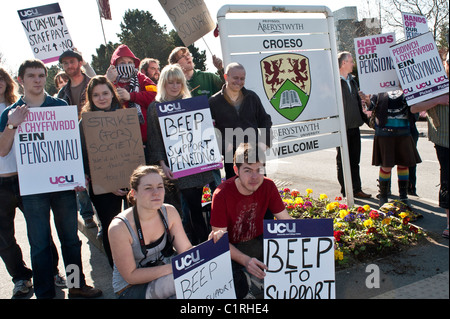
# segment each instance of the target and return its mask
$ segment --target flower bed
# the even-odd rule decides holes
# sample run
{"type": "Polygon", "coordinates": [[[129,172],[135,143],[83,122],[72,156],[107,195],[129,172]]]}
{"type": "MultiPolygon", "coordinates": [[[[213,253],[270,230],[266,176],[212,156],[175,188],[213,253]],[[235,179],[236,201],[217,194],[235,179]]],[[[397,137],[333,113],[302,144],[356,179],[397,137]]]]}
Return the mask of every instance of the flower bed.
{"type": "MultiPolygon", "coordinates": [[[[337,197],[331,202],[326,194],[320,194],[317,198],[313,198],[313,189],[306,189],[306,193],[302,195],[298,190],[292,190],[286,188],[278,190],[289,214],[294,218],[332,218],[334,222],[335,254],[336,266],[347,267],[356,262],[365,262],[391,254],[416,244],[425,238],[426,234],[419,228],[409,223],[422,216],[413,212],[411,208],[398,201],[385,204],[379,211],[372,208],[368,205],[350,208],[342,202],[342,197],[337,197]]],[[[211,199],[210,188],[204,187],[202,203],[208,203],[211,199]]]]}
{"type": "Polygon", "coordinates": [[[336,197],[334,201],[330,201],[326,194],[320,194],[317,199],[313,198],[311,189],[307,189],[305,195],[301,195],[299,191],[287,188],[278,190],[287,210],[293,218],[332,218],[334,222],[335,254],[336,265],[346,266],[358,261],[367,261],[390,254],[394,252],[415,244],[427,235],[421,230],[409,222],[421,216],[414,213],[409,207],[396,202],[383,206],[383,211],[374,210],[368,205],[350,208],[345,204],[341,203],[342,197],[336,197]]]}

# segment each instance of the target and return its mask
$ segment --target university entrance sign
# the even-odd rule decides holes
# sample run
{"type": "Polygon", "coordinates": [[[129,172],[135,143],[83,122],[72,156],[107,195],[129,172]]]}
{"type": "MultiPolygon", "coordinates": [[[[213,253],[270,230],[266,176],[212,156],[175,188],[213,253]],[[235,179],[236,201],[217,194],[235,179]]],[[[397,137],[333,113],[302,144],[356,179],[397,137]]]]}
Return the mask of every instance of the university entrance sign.
{"type": "Polygon", "coordinates": [[[278,6],[256,5],[227,5],[218,10],[218,20],[224,64],[235,62],[242,64],[246,70],[246,88],[256,92],[260,98],[267,113],[271,116],[274,136],[273,144],[267,154],[268,160],[336,147],[342,147],[344,175],[349,203],[353,204],[351,180],[342,96],[338,66],[333,13],[325,6],[278,6]]]}

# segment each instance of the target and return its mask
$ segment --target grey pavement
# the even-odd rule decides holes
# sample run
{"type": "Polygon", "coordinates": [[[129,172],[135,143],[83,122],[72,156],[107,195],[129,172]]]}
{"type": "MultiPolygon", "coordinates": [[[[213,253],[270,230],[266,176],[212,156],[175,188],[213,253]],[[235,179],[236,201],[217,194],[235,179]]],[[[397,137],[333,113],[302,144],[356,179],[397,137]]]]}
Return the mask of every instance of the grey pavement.
{"type": "MultiPolygon", "coordinates": [[[[410,197],[411,203],[416,210],[424,215],[423,219],[418,220],[415,224],[425,230],[429,235],[430,239],[427,244],[405,250],[397,254],[373,261],[368,264],[360,264],[336,272],[336,295],[338,299],[449,299],[449,240],[441,238],[441,233],[445,225],[445,211],[438,207],[436,200],[437,196],[433,196],[437,191],[435,176],[430,177],[429,185],[424,183],[431,173],[435,174],[435,170],[439,169],[437,162],[432,160],[432,153],[428,164],[422,167],[428,171],[418,171],[418,195],[424,194],[427,198],[419,197],[410,197]],[[379,288],[367,288],[366,281],[371,273],[367,270],[374,265],[379,269],[379,288]],[[425,180],[423,185],[420,180],[425,180]]],[[[79,237],[82,242],[82,252],[83,270],[88,284],[102,289],[104,295],[98,299],[115,299],[111,284],[112,272],[106,257],[102,250],[101,243],[96,239],[97,229],[86,229],[79,217],[79,237]]],[[[323,173],[317,172],[317,176],[327,175],[323,177],[315,177],[313,168],[306,167],[308,174],[304,176],[293,176],[291,167],[286,169],[291,172],[276,171],[268,172],[269,177],[273,178],[280,187],[285,186],[301,190],[306,187],[313,189],[315,193],[326,193],[329,198],[339,195],[339,189],[335,175],[335,152],[328,150],[327,152],[313,155],[309,154],[301,155],[304,163],[310,156],[314,168],[314,156],[319,156],[327,168],[323,173]]],[[[17,209],[16,220],[16,238],[22,250],[26,264],[30,265],[30,252],[27,238],[25,221],[22,213],[17,209]]],[[[0,299],[11,299],[13,285],[2,261],[0,261],[0,299]]],[[[362,164],[371,156],[371,136],[372,132],[368,127],[363,129],[363,149],[362,164]]],[[[426,122],[418,122],[418,127],[422,137],[418,147],[422,157],[421,148],[424,147],[423,153],[431,153],[430,143],[426,139],[426,122]]],[[[363,188],[376,195],[376,187],[369,185],[369,177],[364,177],[363,188]]],[[[375,208],[377,200],[373,198],[366,200],[355,200],[355,204],[360,205],[368,204],[375,208]]],[[[56,299],[67,299],[68,288],[58,289],[56,299]]],[[[64,274],[64,265],[60,256],[59,271],[64,274]]],[[[58,236],[54,230],[53,237],[59,250],[58,236]]],[[[374,173],[374,169],[369,166],[360,169],[374,173]]],[[[35,295],[31,292],[25,299],[34,299],[35,295]]],[[[285,165],[289,166],[288,160],[285,165]]]]}

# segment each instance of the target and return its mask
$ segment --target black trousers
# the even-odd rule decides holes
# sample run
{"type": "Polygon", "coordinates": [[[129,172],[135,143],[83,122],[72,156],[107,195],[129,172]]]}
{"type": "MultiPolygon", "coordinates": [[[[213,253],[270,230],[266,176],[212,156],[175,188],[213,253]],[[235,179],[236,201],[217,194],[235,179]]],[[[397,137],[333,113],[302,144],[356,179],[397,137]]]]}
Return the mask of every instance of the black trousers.
{"type": "MultiPolygon", "coordinates": [[[[352,129],[347,129],[347,136],[349,155],[352,182],[353,186],[353,192],[357,193],[362,190],[361,185],[360,170],[361,146],[361,136],[359,127],[352,129]]],[[[337,149],[336,164],[337,162],[337,176],[339,183],[341,187],[341,192],[345,197],[345,190],[344,177],[342,163],[341,154],[341,150],[339,146],[337,149]]]]}

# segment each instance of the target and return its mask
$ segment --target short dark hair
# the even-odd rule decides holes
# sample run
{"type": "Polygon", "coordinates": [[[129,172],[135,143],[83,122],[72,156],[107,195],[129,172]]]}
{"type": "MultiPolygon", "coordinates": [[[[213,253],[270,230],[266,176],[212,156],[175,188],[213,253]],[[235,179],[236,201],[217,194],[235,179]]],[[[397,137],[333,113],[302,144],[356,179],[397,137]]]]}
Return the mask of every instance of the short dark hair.
{"type": "Polygon", "coordinates": [[[265,151],[256,145],[252,143],[241,143],[237,148],[235,152],[233,162],[235,166],[239,169],[242,165],[244,163],[248,164],[261,163],[265,166],[266,159],[265,155],[265,151]]]}
{"type": "Polygon", "coordinates": [[[45,74],[47,77],[48,71],[45,65],[41,60],[35,59],[30,59],[28,60],[27,60],[22,63],[19,68],[18,75],[19,77],[23,78],[26,70],[28,68],[41,68],[45,70],[45,74]]]}

